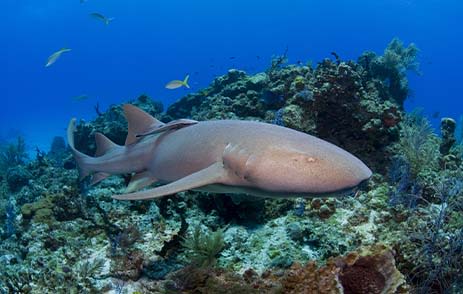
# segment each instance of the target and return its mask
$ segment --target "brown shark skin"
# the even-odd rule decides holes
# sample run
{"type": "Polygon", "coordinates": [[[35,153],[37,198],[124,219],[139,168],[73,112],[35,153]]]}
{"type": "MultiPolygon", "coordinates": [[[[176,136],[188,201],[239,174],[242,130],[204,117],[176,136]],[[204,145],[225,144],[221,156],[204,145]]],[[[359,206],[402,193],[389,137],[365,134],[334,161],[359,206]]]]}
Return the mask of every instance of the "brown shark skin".
{"type": "MultiPolygon", "coordinates": [[[[145,172],[161,183],[170,183],[174,186],[177,181],[214,165],[210,175],[211,180],[205,180],[203,185],[198,186],[192,183],[178,191],[192,189],[228,193],[245,193],[258,196],[285,197],[302,196],[311,197],[317,195],[335,193],[353,188],[371,177],[372,171],[357,158],[339,147],[310,135],[287,128],[254,121],[220,120],[200,122],[184,127],[141,138],[138,142],[127,146],[120,146],[113,148],[103,155],[95,158],[84,155],[74,149],[74,154],[85,175],[91,172],[102,172],[113,174],[145,172]]],[[[163,192],[149,198],[149,193],[157,188],[151,190],[114,197],[118,199],[146,199],[164,196],[173,193],[163,192]]]]}
{"type": "Polygon", "coordinates": [[[371,176],[371,171],[358,159],[349,153],[325,141],[294,130],[264,123],[245,121],[221,120],[223,121],[206,121],[179,130],[160,138],[161,142],[157,147],[153,159],[148,169],[152,170],[155,177],[165,182],[171,182],[207,167],[216,162],[223,162],[224,168],[229,171],[228,176],[221,184],[233,186],[241,186],[257,188],[265,191],[289,193],[326,193],[339,191],[354,187],[371,176]]]}

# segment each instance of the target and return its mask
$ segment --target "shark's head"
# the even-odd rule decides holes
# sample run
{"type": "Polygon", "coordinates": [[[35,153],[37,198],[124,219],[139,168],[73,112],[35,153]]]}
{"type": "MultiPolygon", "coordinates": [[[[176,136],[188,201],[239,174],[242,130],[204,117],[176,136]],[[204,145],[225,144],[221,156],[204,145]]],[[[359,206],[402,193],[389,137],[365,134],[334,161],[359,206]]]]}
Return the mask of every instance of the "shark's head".
{"type": "Polygon", "coordinates": [[[250,156],[246,163],[246,179],[255,187],[276,195],[294,194],[303,196],[322,195],[339,195],[354,188],[370,178],[372,174],[371,170],[360,160],[348,152],[325,141],[312,137],[313,141],[306,145],[299,142],[282,147],[276,146],[270,146],[260,153],[250,156]]]}

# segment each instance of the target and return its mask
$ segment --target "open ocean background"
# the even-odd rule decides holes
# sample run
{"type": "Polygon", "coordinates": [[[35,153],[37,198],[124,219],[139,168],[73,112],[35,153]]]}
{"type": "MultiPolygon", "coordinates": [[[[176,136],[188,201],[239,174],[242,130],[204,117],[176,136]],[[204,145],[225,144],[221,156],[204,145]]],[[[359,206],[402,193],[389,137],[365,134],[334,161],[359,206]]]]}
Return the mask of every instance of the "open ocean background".
{"type": "Polygon", "coordinates": [[[290,63],[313,61],[314,65],[324,58],[331,58],[330,52],[334,51],[344,60],[357,58],[363,51],[372,50],[380,55],[393,37],[398,37],[406,44],[413,42],[420,48],[421,77],[411,72],[409,78],[413,96],[407,100],[407,110],[422,107],[436,127],[442,116],[460,117],[463,109],[463,24],[463,2],[455,0],[364,0],[348,1],[340,0],[324,1],[294,0],[290,1],[254,0],[187,1],[145,0],[129,1],[89,0],[83,4],[77,0],[4,0],[0,14],[0,58],[1,64],[0,95],[2,103],[0,113],[0,139],[9,140],[22,133],[31,152],[37,147],[47,151],[54,135],[63,135],[70,117],[89,118],[95,117],[94,105],[98,102],[103,111],[111,104],[133,99],[143,93],[168,105],[185,95],[208,85],[216,76],[224,74],[231,68],[242,69],[250,73],[262,72],[269,66],[272,55],[283,54],[287,46],[290,63]],[[191,89],[166,90],[164,84],[173,79],[182,79],[189,72],[191,89]],[[48,56],[64,46],[73,49],[48,68],[44,67],[48,56]],[[108,26],[88,15],[94,11],[116,19],[108,26]],[[83,101],[76,101],[72,98],[84,94],[90,97],[83,101]]]}

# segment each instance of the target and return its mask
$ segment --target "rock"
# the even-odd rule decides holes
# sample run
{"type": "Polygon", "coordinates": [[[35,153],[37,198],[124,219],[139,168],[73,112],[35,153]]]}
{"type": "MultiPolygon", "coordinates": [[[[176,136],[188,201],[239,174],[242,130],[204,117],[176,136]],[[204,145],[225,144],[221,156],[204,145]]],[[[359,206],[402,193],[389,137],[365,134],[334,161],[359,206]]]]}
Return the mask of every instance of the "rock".
{"type": "Polygon", "coordinates": [[[259,91],[263,89],[269,81],[269,79],[266,73],[258,73],[258,74],[251,76],[248,80],[246,84],[247,88],[248,88],[255,91],[259,91]]]}
{"type": "Polygon", "coordinates": [[[292,223],[288,225],[287,229],[287,233],[289,237],[293,240],[297,242],[299,242],[303,241],[304,237],[304,231],[298,223],[292,223]]]}
{"type": "Polygon", "coordinates": [[[440,125],[441,131],[442,139],[440,147],[440,153],[444,156],[448,155],[450,151],[451,147],[452,148],[456,141],[455,134],[456,126],[456,122],[454,119],[450,118],[442,118],[441,121],[441,127],[440,125]]]}
{"type": "Polygon", "coordinates": [[[324,204],[320,207],[320,208],[318,212],[320,218],[322,219],[326,219],[330,217],[333,213],[333,212],[328,205],[324,204]]]}

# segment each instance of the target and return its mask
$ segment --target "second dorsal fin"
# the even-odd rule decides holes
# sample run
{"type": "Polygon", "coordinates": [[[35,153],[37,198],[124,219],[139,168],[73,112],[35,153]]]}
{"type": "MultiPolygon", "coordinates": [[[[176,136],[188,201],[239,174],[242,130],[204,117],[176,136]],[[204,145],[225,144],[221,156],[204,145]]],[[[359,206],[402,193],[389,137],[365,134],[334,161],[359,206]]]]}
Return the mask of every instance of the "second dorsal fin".
{"type": "Polygon", "coordinates": [[[125,104],[123,108],[128,124],[128,134],[126,140],[125,145],[129,145],[134,143],[138,141],[137,134],[141,134],[153,129],[160,127],[164,124],[141,109],[129,104],[125,104]]]}
{"type": "Polygon", "coordinates": [[[97,132],[96,134],[95,132],[96,151],[95,156],[98,157],[103,155],[109,151],[110,150],[114,148],[120,147],[120,146],[111,141],[111,140],[102,134],[97,132]]]}

